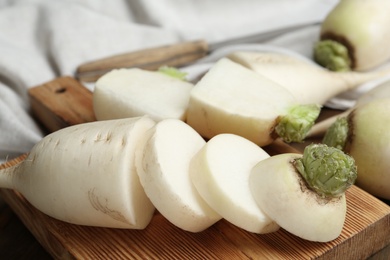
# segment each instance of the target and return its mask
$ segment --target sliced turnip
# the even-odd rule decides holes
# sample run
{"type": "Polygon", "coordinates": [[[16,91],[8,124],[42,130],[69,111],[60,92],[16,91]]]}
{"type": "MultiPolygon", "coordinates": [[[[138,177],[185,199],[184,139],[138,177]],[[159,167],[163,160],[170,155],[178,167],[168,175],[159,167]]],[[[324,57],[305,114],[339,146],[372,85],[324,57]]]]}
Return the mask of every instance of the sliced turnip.
{"type": "Polygon", "coordinates": [[[11,188],[20,191],[31,204],[44,213],[57,219],[75,224],[94,226],[121,228],[142,229],[146,227],[152,218],[155,208],[144,192],[135,169],[134,163],[136,147],[143,134],[156,123],[151,119],[143,117],[138,118],[104,121],[82,124],[62,129],[47,136],[34,146],[26,159],[12,168],[7,168],[0,172],[0,186],[4,188],[11,188]]]}
{"type": "Polygon", "coordinates": [[[170,118],[185,120],[190,92],[193,86],[191,83],[182,80],[159,72],[142,70],[137,68],[130,69],[120,69],[111,71],[100,78],[96,83],[93,95],[93,104],[95,115],[98,120],[102,120],[141,116],[148,115],[157,122],[163,119],[170,118]]]}
{"type": "Polygon", "coordinates": [[[390,73],[390,69],[386,69],[375,71],[362,73],[356,72],[333,72],[303,60],[285,54],[258,52],[241,52],[233,52],[226,57],[270,79],[284,87],[291,92],[298,102],[302,104],[312,104],[314,103],[323,105],[333,97],[344,92],[355,88],[368,81],[382,77],[390,73]]]}
{"type": "Polygon", "coordinates": [[[313,124],[319,113],[320,107],[316,105],[299,105],[291,93],[281,86],[266,78],[224,57],[217,62],[205,76],[195,85],[191,92],[186,122],[204,137],[209,139],[218,134],[225,133],[237,134],[250,140],[261,146],[269,144],[279,136],[286,142],[294,141],[298,142],[303,140],[307,132],[313,124]]]}
{"type": "Polygon", "coordinates": [[[352,156],[355,160],[358,168],[358,175],[356,183],[360,187],[375,196],[386,199],[390,199],[390,138],[390,122],[389,118],[390,114],[390,98],[384,98],[375,100],[358,106],[346,117],[342,117],[336,120],[327,131],[324,137],[323,142],[328,145],[341,149],[352,156]]]}
{"type": "Polygon", "coordinates": [[[147,195],[160,213],[172,223],[181,229],[193,232],[199,232],[211,226],[221,218],[200,196],[193,185],[190,179],[190,162],[192,158],[206,143],[202,137],[193,129],[182,121],[175,119],[166,119],[156,124],[156,126],[149,130],[148,134],[140,144],[139,151],[136,156],[138,174],[142,185],[147,195]]]}
{"type": "Polygon", "coordinates": [[[237,135],[227,134],[221,134],[212,138],[194,157],[191,162],[190,169],[190,173],[191,179],[197,190],[204,200],[217,212],[228,221],[250,232],[259,233],[268,233],[278,230],[279,226],[268,217],[257,205],[249,189],[249,175],[254,165],[269,156],[263,149],[246,139],[237,135]]]}
{"type": "Polygon", "coordinates": [[[352,158],[336,148],[313,144],[306,147],[303,155],[290,153],[277,155],[261,161],[255,165],[250,176],[250,189],[255,200],[263,211],[281,227],[293,234],[307,240],[323,242],[331,241],[340,235],[345,221],[346,211],[346,201],[344,191],[352,185],[356,177],[356,167],[352,158]]]}

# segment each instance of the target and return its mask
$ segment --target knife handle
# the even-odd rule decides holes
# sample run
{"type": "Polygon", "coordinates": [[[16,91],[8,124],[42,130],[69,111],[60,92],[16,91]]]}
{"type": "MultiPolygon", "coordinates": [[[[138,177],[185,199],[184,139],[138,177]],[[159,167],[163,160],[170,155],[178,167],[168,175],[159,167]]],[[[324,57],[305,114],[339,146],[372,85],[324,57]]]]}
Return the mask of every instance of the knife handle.
{"type": "Polygon", "coordinates": [[[198,41],[186,42],[141,50],[109,57],[83,64],[78,67],[76,71],[76,78],[81,81],[86,82],[93,82],[106,73],[113,69],[122,68],[133,68],[135,67],[147,70],[155,70],[164,65],[168,66],[177,67],[190,63],[205,56],[208,52],[208,44],[203,39],[198,41]]]}

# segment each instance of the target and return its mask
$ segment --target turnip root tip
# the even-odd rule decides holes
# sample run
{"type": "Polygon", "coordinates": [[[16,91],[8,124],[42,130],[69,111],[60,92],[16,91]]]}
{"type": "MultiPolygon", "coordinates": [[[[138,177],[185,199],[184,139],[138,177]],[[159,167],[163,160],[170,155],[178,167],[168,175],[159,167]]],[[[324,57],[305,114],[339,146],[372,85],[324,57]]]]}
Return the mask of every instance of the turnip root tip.
{"type": "Polygon", "coordinates": [[[299,158],[294,161],[295,166],[305,180],[308,186],[322,197],[336,197],[342,195],[349,187],[353,185],[357,177],[357,170],[354,159],[350,156],[347,155],[339,149],[322,144],[311,144],[305,148],[303,157],[299,158]]]}

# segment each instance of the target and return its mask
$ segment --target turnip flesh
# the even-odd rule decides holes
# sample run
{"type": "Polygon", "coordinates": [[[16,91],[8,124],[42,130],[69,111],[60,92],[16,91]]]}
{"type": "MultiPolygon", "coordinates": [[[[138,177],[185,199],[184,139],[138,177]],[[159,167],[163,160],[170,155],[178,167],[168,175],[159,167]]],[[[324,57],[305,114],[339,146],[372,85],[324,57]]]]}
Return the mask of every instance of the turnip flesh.
{"type": "Polygon", "coordinates": [[[319,64],[332,70],[368,70],[380,65],[390,58],[390,50],[388,46],[390,42],[390,33],[387,27],[390,21],[388,13],[390,6],[390,1],[374,0],[367,1],[361,0],[343,0],[332,10],[324,20],[321,26],[321,41],[315,46],[314,57],[319,64]]]}
{"type": "Polygon", "coordinates": [[[277,83],[291,92],[299,104],[316,104],[323,105],[332,98],[344,92],[355,88],[368,81],[380,78],[390,73],[390,69],[385,69],[369,72],[335,72],[327,70],[316,65],[300,59],[283,54],[259,52],[250,52],[238,51],[230,54],[226,57],[264,76],[277,83]]]}
{"type": "MultiPolygon", "coordinates": [[[[291,111],[299,111],[300,107],[291,93],[282,87],[270,80],[226,58],[221,58],[211,69],[195,86],[191,92],[189,105],[187,113],[187,123],[204,137],[209,139],[218,134],[225,133],[230,133],[239,135],[248,139],[261,146],[268,145],[281,134],[274,132],[275,128],[282,118],[291,111]]],[[[279,129],[283,133],[289,136],[279,136],[286,141],[302,141],[308,130],[313,124],[316,116],[310,117],[299,117],[299,123],[295,122],[288,122],[286,129],[279,129]]],[[[302,110],[309,110],[308,114],[313,114],[318,116],[320,110],[319,106],[314,105],[302,108],[302,110]]]]}
{"type": "Polygon", "coordinates": [[[172,223],[183,230],[194,232],[201,232],[222,218],[200,197],[190,179],[190,160],[206,143],[202,137],[194,130],[182,121],[175,119],[166,119],[156,124],[156,126],[149,130],[148,134],[140,144],[139,151],[136,156],[138,174],[142,185],[147,195],[160,213],[172,223]]]}
{"type": "Polygon", "coordinates": [[[145,228],[152,218],[155,208],[144,192],[135,170],[134,159],[138,141],[146,131],[154,125],[154,121],[146,117],[95,122],[77,125],[62,129],[47,136],[35,145],[25,160],[13,168],[7,168],[8,173],[1,173],[1,185],[20,191],[27,200],[40,211],[52,217],[69,223],[93,226],[120,228],[141,229],[145,228]]]}
{"type": "Polygon", "coordinates": [[[190,174],[192,182],[203,199],[219,214],[228,221],[237,226],[250,232],[259,233],[266,233],[273,232],[279,229],[279,226],[266,215],[262,211],[257,205],[252,196],[249,187],[249,175],[253,166],[258,162],[270,156],[257,145],[242,137],[230,134],[221,134],[210,139],[207,143],[193,158],[190,165],[190,174]]]}
{"type": "Polygon", "coordinates": [[[363,189],[373,195],[385,199],[390,199],[390,176],[389,172],[390,166],[390,122],[389,118],[390,102],[389,98],[378,99],[356,107],[347,117],[338,119],[327,131],[322,142],[330,146],[336,146],[352,156],[355,160],[358,168],[358,175],[356,184],[363,189]],[[345,131],[347,135],[340,135],[345,131]]]}
{"type": "Polygon", "coordinates": [[[290,233],[307,240],[322,242],[328,242],[338,237],[341,233],[345,221],[346,211],[346,201],[344,192],[356,176],[356,168],[351,158],[337,149],[322,145],[319,149],[332,150],[318,153],[319,145],[310,145],[305,150],[304,155],[296,154],[280,154],[261,161],[254,166],[250,175],[250,190],[260,208],[279,225],[290,233]],[[306,179],[301,175],[296,166],[297,162],[306,172],[306,179]],[[313,187],[323,187],[323,191],[319,193],[313,187]],[[343,179],[334,179],[340,177],[341,171],[343,179]],[[337,196],[331,196],[334,192],[337,196]],[[316,151],[311,151],[314,147],[316,151]]]}
{"type": "Polygon", "coordinates": [[[147,115],[156,121],[160,121],[164,119],[171,118],[185,120],[190,92],[193,86],[191,83],[169,76],[159,72],[143,70],[136,68],[130,69],[120,69],[111,71],[100,78],[96,83],[93,95],[93,107],[97,119],[102,120],[142,116],[147,115]]]}

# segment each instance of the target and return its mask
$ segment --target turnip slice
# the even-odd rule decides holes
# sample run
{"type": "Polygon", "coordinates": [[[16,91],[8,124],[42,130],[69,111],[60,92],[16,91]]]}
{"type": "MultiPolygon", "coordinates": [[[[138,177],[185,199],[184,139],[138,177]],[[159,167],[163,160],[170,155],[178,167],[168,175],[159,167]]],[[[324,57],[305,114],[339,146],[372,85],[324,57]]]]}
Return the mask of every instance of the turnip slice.
{"type": "Polygon", "coordinates": [[[140,183],[136,172],[134,163],[136,147],[138,142],[145,131],[154,126],[155,122],[147,117],[95,122],[77,125],[62,129],[47,136],[37,143],[24,161],[11,168],[7,168],[0,173],[0,187],[11,188],[20,191],[27,200],[39,210],[54,218],[75,224],[119,228],[142,229],[146,227],[152,218],[155,208],[146,195],[140,183]]]}
{"type": "Polygon", "coordinates": [[[313,105],[299,106],[291,93],[281,86],[266,78],[226,58],[221,58],[205,75],[195,86],[191,91],[190,100],[187,115],[187,123],[204,137],[209,139],[218,134],[225,133],[237,134],[248,139],[261,146],[269,144],[279,136],[285,141],[302,141],[317,117],[320,110],[319,106],[313,105]]]}
{"type": "Polygon", "coordinates": [[[194,157],[191,162],[190,169],[190,173],[191,179],[197,190],[204,200],[219,214],[228,221],[237,226],[250,232],[259,233],[268,233],[278,230],[279,226],[266,215],[257,205],[249,189],[249,175],[253,166],[262,160],[269,157],[267,153],[257,145],[242,137],[231,134],[221,134],[210,139],[207,143],[194,157]]]}
{"type": "Polygon", "coordinates": [[[193,86],[191,83],[175,78],[159,72],[143,70],[136,68],[130,69],[120,69],[111,71],[100,78],[96,83],[93,95],[93,107],[97,119],[102,120],[142,116],[147,115],[156,121],[168,118],[172,118],[185,120],[190,92],[193,86]]]}
{"type": "Polygon", "coordinates": [[[390,106],[390,98],[383,98],[374,100],[370,102],[357,106],[348,116],[337,119],[326,132],[323,141],[327,145],[336,147],[351,155],[355,159],[358,170],[358,175],[356,183],[361,188],[373,195],[385,199],[390,199],[390,175],[389,171],[390,167],[390,122],[389,118],[390,106]]]}
{"type": "Polygon", "coordinates": [[[190,161],[195,154],[204,146],[206,142],[197,132],[184,122],[176,119],[166,119],[156,124],[153,128],[148,131],[147,135],[140,145],[140,148],[136,156],[138,174],[142,185],[147,195],[161,214],[176,226],[184,230],[194,232],[202,231],[222,218],[200,197],[190,179],[190,161]]]}
{"type": "Polygon", "coordinates": [[[289,90],[300,104],[310,104],[314,103],[323,105],[332,98],[342,93],[355,88],[366,82],[383,77],[389,74],[390,69],[385,69],[368,72],[332,72],[317,65],[285,54],[258,52],[233,52],[226,57],[270,79],[289,90]]]}
{"type": "Polygon", "coordinates": [[[353,159],[338,149],[324,145],[310,145],[306,147],[303,155],[291,153],[276,155],[261,161],[252,168],[249,180],[251,192],[260,208],[281,227],[293,234],[307,240],[322,242],[331,241],[340,235],[345,221],[346,213],[346,200],[344,191],[352,185],[356,177],[356,168],[353,159]]]}

